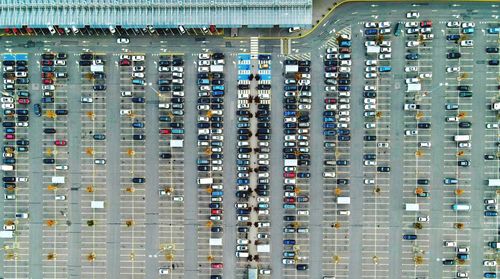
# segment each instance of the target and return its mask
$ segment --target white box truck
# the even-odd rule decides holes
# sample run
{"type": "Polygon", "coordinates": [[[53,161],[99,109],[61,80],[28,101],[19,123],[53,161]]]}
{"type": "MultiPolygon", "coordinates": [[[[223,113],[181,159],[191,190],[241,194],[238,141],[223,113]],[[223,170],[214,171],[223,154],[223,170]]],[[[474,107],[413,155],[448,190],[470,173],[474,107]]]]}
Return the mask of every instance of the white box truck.
{"type": "Polygon", "coordinates": [[[104,208],[104,201],[91,201],[91,208],[96,209],[100,208],[104,208]]]}
{"type": "Polygon", "coordinates": [[[57,184],[61,184],[65,183],[65,177],[61,176],[52,176],[51,181],[52,183],[57,184]]]}
{"type": "Polygon", "coordinates": [[[213,182],[213,178],[198,178],[197,182],[198,182],[199,185],[203,185],[212,184],[213,182]]]}
{"type": "Polygon", "coordinates": [[[104,72],[104,65],[91,65],[91,72],[104,72]]]}
{"type": "Polygon", "coordinates": [[[284,162],[284,166],[298,166],[298,160],[296,159],[285,159],[284,162]]]}
{"type": "Polygon", "coordinates": [[[183,147],[184,140],[171,140],[170,142],[170,146],[173,147],[177,148],[182,147],[183,147]]]}
{"type": "Polygon", "coordinates": [[[470,135],[455,135],[454,137],[454,141],[457,142],[463,142],[470,141],[470,135]]]}
{"type": "Polygon", "coordinates": [[[419,211],[419,204],[410,203],[406,203],[405,206],[405,210],[408,211],[419,211]]]}
{"type": "Polygon", "coordinates": [[[270,245],[268,244],[258,244],[256,248],[257,248],[257,252],[260,253],[270,253],[270,245]]]}
{"type": "Polygon", "coordinates": [[[337,197],[337,204],[350,204],[350,197],[337,197]]]}
{"type": "Polygon", "coordinates": [[[211,65],[210,67],[210,71],[213,72],[223,72],[224,66],[222,65],[211,65]]]}
{"type": "Polygon", "coordinates": [[[500,179],[488,179],[488,186],[500,186],[500,179]]]}
{"type": "Polygon", "coordinates": [[[209,245],[212,246],[222,246],[222,238],[210,238],[209,241],[209,245]]]}
{"type": "Polygon", "coordinates": [[[411,84],[407,84],[407,88],[406,92],[416,92],[421,90],[421,84],[419,83],[409,83],[411,84]]]}

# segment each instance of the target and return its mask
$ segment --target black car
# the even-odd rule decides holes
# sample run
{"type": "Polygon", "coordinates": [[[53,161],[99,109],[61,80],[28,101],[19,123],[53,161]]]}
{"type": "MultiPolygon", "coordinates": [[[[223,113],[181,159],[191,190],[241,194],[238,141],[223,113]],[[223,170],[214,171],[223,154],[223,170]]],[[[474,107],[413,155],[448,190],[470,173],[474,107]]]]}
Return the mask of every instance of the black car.
{"type": "Polygon", "coordinates": [[[238,135],[238,137],[237,137],[239,141],[244,141],[249,139],[249,136],[247,135],[238,135]]]}
{"type": "Polygon", "coordinates": [[[239,233],[247,233],[249,232],[249,228],[247,227],[238,227],[237,230],[239,233]]]}
{"type": "Polygon", "coordinates": [[[133,140],[144,140],[145,139],[145,135],[133,135],[133,140]]]}
{"type": "Polygon", "coordinates": [[[15,125],[15,122],[3,122],[2,125],[4,127],[15,127],[16,123],[15,125]]]}
{"type": "Polygon", "coordinates": [[[212,73],[212,78],[215,79],[220,79],[224,78],[224,73],[212,73]]]}
{"type": "Polygon", "coordinates": [[[459,122],[459,127],[462,128],[470,128],[472,126],[471,122],[459,122]]]}
{"type": "Polygon", "coordinates": [[[246,191],[237,191],[236,193],[236,197],[241,198],[247,198],[248,196],[248,192],[246,191]]]}
{"type": "Polygon", "coordinates": [[[349,179],[337,179],[337,184],[341,185],[345,185],[349,184],[349,179]]]}
{"type": "Polygon", "coordinates": [[[100,84],[96,85],[94,85],[93,88],[94,91],[101,91],[106,90],[106,85],[100,84]]]}
{"type": "Polygon", "coordinates": [[[29,140],[19,139],[21,140],[17,140],[16,142],[16,145],[20,145],[24,146],[29,145],[29,140]]]}
{"type": "Polygon", "coordinates": [[[337,160],[336,163],[338,165],[349,165],[349,161],[347,160],[337,160]]]}
{"type": "Polygon", "coordinates": [[[376,154],[364,154],[363,157],[364,160],[376,160],[376,154]]]}
{"type": "Polygon", "coordinates": [[[296,220],[296,216],[290,215],[286,215],[283,217],[284,221],[294,221],[296,220]]]}
{"type": "Polygon", "coordinates": [[[447,54],[446,53],[446,58],[451,59],[457,59],[463,56],[460,53],[456,52],[451,52],[447,54]]]}
{"type": "Polygon", "coordinates": [[[171,91],[172,90],[171,86],[165,85],[161,85],[163,86],[159,86],[159,91],[163,92],[167,91],[171,91]]]}
{"type": "Polygon", "coordinates": [[[210,167],[208,166],[197,166],[197,170],[200,171],[209,171],[210,169],[210,167]]]}
{"type": "Polygon", "coordinates": [[[43,164],[55,164],[55,159],[52,159],[47,158],[43,159],[43,164]]]}
{"type": "Polygon", "coordinates": [[[252,152],[252,148],[245,147],[242,147],[238,148],[237,152],[240,153],[250,153],[252,152]]]}
{"type": "Polygon", "coordinates": [[[376,136],[372,135],[366,135],[365,137],[364,135],[364,140],[367,141],[376,141],[376,136]]]}
{"type": "Polygon", "coordinates": [[[16,182],[16,177],[3,177],[3,182],[16,182]]]}
{"type": "Polygon", "coordinates": [[[271,85],[269,84],[258,84],[257,87],[258,90],[269,90],[271,89],[271,85]]]}
{"type": "Polygon", "coordinates": [[[373,91],[364,91],[363,93],[363,97],[368,98],[375,98],[377,95],[377,93],[373,91]]]}
{"type": "Polygon", "coordinates": [[[239,116],[243,116],[252,117],[250,116],[251,114],[249,111],[245,110],[239,110],[235,112],[237,113],[236,114],[239,116]]]}
{"type": "Polygon", "coordinates": [[[80,57],[81,60],[92,60],[94,57],[94,55],[89,53],[83,53],[85,54],[81,54],[80,57]]]}
{"type": "Polygon", "coordinates": [[[486,47],[486,52],[489,53],[497,53],[499,52],[499,48],[497,47],[488,47],[487,49],[486,47]]]}
{"type": "Polygon", "coordinates": [[[68,114],[68,110],[64,109],[59,109],[55,111],[56,115],[66,115],[68,114]]]}
{"type": "Polygon", "coordinates": [[[160,158],[164,159],[168,159],[172,158],[172,154],[170,153],[161,153],[160,156],[160,158]]]}
{"type": "Polygon", "coordinates": [[[246,90],[250,89],[250,85],[248,84],[239,84],[238,87],[238,89],[242,90],[246,90]]]}
{"type": "Polygon", "coordinates": [[[497,59],[492,59],[494,60],[490,60],[488,61],[488,65],[496,66],[499,65],[499,60],[497,59]]]}
{"type": "Polygon", "coordinates": [[[210,123],[206,122],[199,122],[201,123],[197,123],[197,127],[200,128],[208,128],[210,127],[210,123]]]}
{"type": "Polygon", "coordinates": [[[46,128],[42,131],[47,134],[52,134],[56,133],[56,130],[53,128],[46,128]]]}
{"type": "Polygon", "coordinates": [[[428,129],[432,126],[431,125],[430,123],[418,123],[417,126],[419,128],[424,129],[428,129]]]}
{"type": "Polygon", "coordinates": [[[377,167],[377,171],[380,172],[390,172],[390,167],[377,167]]]}
{"type": "Polygon", "coordinates": [[[417,184],[423,185],[427,185],[429,184],[429,180],[427,179],[417,179],[417,184]]]}
{"type": "Polygon", "coordinates": [[[484,157],[485,160],[494,160],[496,158],[495,155],[487,154],[485,154],[484,157]]]}
{"type": "Polygon", "coordinates": [[[458,167],[459,166],[467,167],[470,166],[470,161],[468,160],[458,160],[457,163],[458,167]]]}
{"type": "Polygon", "coordinates": [[[459,85],[458,87],[457,85],[457,90],[462,91],[470,91],[470,86],[466,85],[459,85]]]}
{"type": "Polygon", "coordinates": [[[132,182],[135,183],[145,183],[146,179],[145,181],[145,178],[141,178],[135,177],[133,179],[132,177],[132,182]]]}
{"type": "Polygon", "coordinates": [[[288,59],[284,61],[284,64],[287,65],[298,65],[298,61],[296,60],[288,59]]]}
{"type": "Polygon", "coordinates": [[[222,232],[223,228],[221,227],[211,227],[211,232],[222,232]]]}

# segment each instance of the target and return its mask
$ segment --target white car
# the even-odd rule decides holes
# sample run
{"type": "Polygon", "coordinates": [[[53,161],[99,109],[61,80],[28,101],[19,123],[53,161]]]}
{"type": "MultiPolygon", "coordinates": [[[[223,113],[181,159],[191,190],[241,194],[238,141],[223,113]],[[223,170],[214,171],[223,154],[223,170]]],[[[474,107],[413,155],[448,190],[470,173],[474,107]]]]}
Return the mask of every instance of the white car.
{"type": "Polygon", "coordinates": [[[295,262],[295,259],[293,259],[283,258],[282,261],[283,264],[286,265],[291,265],[295,264],[296,260],[295,262]]]}
{"type": "Polygon", "coordinates": [[[349,67],[340,67],[339,72],[348,72],[346,73],[351,72],[351,68],[349,67]]]}
{"type": "Polygon", "coordinates": [[[27,127],[29,126],[29,122],[17,122],[16,125],[18,127],[27,127]]]}
{"type": "Polygon", "coordinates": [[[373,85],[365,85],[364,88],[365,91],[376,91],[377,89],[377,87],[373,85]]]}
{"type": "Polygon", "coordinates": [[[391,57],[391,54],[379,54],[379,59],[382,60],[387,60],[391,59],[392,55],[391,57]]]}
{"type": "Polygon", "coordinates": [[[120,111],[120,115],[128,115],[132,114],[132,111],[127,109],[121,109],[120,111]]]}
{"type": "Polygon", "coordinates": [[[457,278],[468,278],[468,273],[466,272],[457,272],[456,274],[457,278]]]}
{"type": "Polygon", "coordinates": [[[342,91],[338,93],[339,97],[350,97],[350,92],[348,91],[342,91]]]}
{"type": "Polygon", "coordinates": [[[366,67],[365,68],[365,72],[369,73],[370,72],[376,72],[377,70],[377,68],[373,66],[368,66],[366,67]]]}
{"type": "Polygon", "coordinates": [[[365,44],[365,46],[376,46],[376,42],[374,41],[366,41],[365,44]]]}
{"type": "Polygon", "coordinates": [[[207,53],[200,53],[198,56],[198,58],[202,60],[206,60],[210,59],[210,55],[207,53]]]}
{"type": "Polygon", "coordinates": [[[16,226],[14,224],[12,225],[8,225],[4,224],[3,229],[5,231],[14,231],[16,230],[16,226]]]}
{"type": "Polygon", "coordinates": [[[202,73],[203,72],[209,72],[210,70],[210,68],[208,67],[198,67],[198,72],[202,73]]]}
{"type": "Polygon", "coordinates": [[[366,60],[365,63],[366,66],[376,66],[378,63],[378,61],[376,60],[366,60]]]}
{"type": "Polygon", "coordinates": [[[91,103],[93,102],[93,98],[91,97],[81,97],[81,103],[91,103]]]}
{"type": "Polygon", "coordinates": [[[420,42],[418,41],[408,41],[406,44],[407,47],[415,47],[420,45],[420,42]]]}
{"type": "Polygon", "coordinates": [[[434,34],[423,34],[422,37],[423,40],[432,40],[434,38],[434,34]]]}
{"type": "Polygon", "coordinates": [[[499,128],[499,124],[497,123],[487,123],[486,126],[487,129],[495,129],[499,128]]]}
{"type": "MultiPolygon", "coordinates": [[[[338,77],[338,73],[326,72],[324,74],[325,79],[326,78],[336,78],[338,77]]],[[[295,94],[295,92],[289,92],[291,93],[295,94]]],[[[288,92],[284,93],[287,94],[288,92]]]]}
{"type": "Polygon", "coordinates": [[[406,31],[407,34],[417,34],[419,31],[419,29],[417,28],[408,28],[406,31]]]}
{"type": "Polygon", "coordinates": [[[407,12],[406,14],[406,18],[411,19],[415,19],[420,17],[418,16],[420,16],[418,12],[412,11],[411,12],[407,12]]]}
{"type": "Polygon", "coordinates": [[[172,67],[172,71],[175,72],[184,72],[184,67],[180,66],[175,66],[177,67],[172,67]]]}
{"type": "Polygon", "coordinates": [[[377,165],[376,162],[377,161],[368,160],[364,160],[364,165],[367,166],[373,166],[377,165]]]}
{"type": "Polygon", "coordinates": [[[469,142],[459,142],[458,145],[459,148],[471,148],[471,143],[469,142]]]}
{"type": "Polygon", "coordinates": [[[408,136],[413,136],[418,135],[418,130],[405,130],[405,135],[408,136]]]}
{"type": "Polygon", "coordinates": [[[427,78],[432,78],[432,73],[422,73],[420,75],[419,73],[419,77],[422,79],[427,78]]]}
{"type": "Polygon", "coordinates": [[[374,98],[364,98],[364,104],[376,104],[376,99],[374,98]]]}
{"type": "Polygon", "coordinates": [[[129,44],[130,42],[131,41],[127,38],[117,38],[117,41],[115,41],[119,44],[129,44]]]}
{"type": "Polygon", "coordinates": [[[376,110],[376,105],[370,104],[368,104],[364,106],[364,110],[376,110]]]}
{"type": "Polygon", "coordinates": [[[420,29],[420,33],[424,34],[428,34],[432,33],[432,28],[430,27],[425,27],[427,28],[422,28],[420,29]]]}
{"type": "Polygon", "coordinates": [[[414,28],[419,27],[419,23],[417,22],[405,22],[405,27],[408,28],[414,28]]]}
{"type": "Polygon", "coordinates": [[[377,73],[366,73],[365,76],[366,79],[370,79],[377,78],[377,73]]]}
{"type": "Polygon", "coordinates": [[[378,44],[382,47],[391,47],[391,41],[383,41],[378,44]]]}
{"type": "Polygon", "coordinates": [[[66,200],[66,196],[64,195],[56,195],[55,198],[55,200],[66,200]]]}
{"type": "Polygon", "coordinates": [[[456,28],[460,27],[460,22],[456,21],[449,21],[451,22],[447,22],[446,26],[449,28],[456,28]]]}
{"type": "Polygon", "coordinates": [[[457,122],[459,121],[458,117],[454,116],[455,117],[446,117],[445,120],[447,122],[457,122]]]}
{"type": "Polygon", "coordinates": [[[307,79],[302,79],[298,81],[298,85],[310,85],[311,81],[307,79]]]}
{"type": "Polygon", "coordinates": [[[337,59],[338,58],[338,54],[327,54],[326,57],[327,60],[337,59]]]}
{"type": "Polygon", "coordinates": [[[269,275],[271,274],[271,270],[269,269],[259,269],[259,274],[264,275],[269,275]]]}
{"type": "Polygon", "coordinates": [[[170,67],[163,66],[159,66],[158,68],[158,72],[168,72],[170,71],[170,67]]]}
{"type": "Polygon", "coordinates": [[[14,99],[11,97],[2,97],[1,99],[0,97],[0,101],[3,103],[13,103],[14,99]]]}
{"type": "Polygon", "coordinates": [[[404,70],[406,72],[416,72],[418,71],[418,67],[416,66],[406,66],[404,70]]]}
{"type": "Polygon", "coordinates": [[[484,260],[483,262],[483,266],[495,266],[497,265],[495,260],[484,260]]]}
{"type": "Polygon", "coordinates": [[[330,54],[332,53],[336,53],[338,52],[338,48],[336,47],[331,47],[326,49],[326,53],[330,54]]]}
{"type": "Polygon", "coordinates": [[[210,61],[208,60],[199,60],[198,63],[199,66],[208,66],[210,65],[210,61]]]}
{"type": "Polygon", "coordinates": [[[380,22],[379,24],[379,28],[387,28],[391,26],[391,23],[389,22],[380,22]]]}
{"type": "Polygon", "coordinates": [[[391,32],[391,29],[389,28],[382,28],[384,29],[380,29],[379,32],[381,35],[388,34],[392,33],[391,32]]]}
{"type": "Polygon", "coordinates": [[[460,72],[460,67],[447,67],[446,70],[447,73],[458,72],[460,72]]]}
{"type": "Polygon", "coordinates": [[[444,244],[445,247],[456,247],[456,242],[452,241],[445,241],[444,244]]]}
{"type": "Polygon", "coordinates": [[[475,23],[473,22],[463,22],[461,25],[462,28],[467,28],[471,27],[473,28],[475,27],[475,23]]]}
{"type": "MultiPolygon", "coordinates": [[[[340,62],[340,66],[350,66],[352,65],[352,61],[350,60],[341,60],[340,62]]],[[[300,83],[299,84],[300,86],[300,83]]]]}
{"type": "Polygon", "coordinates": [[[365,22],[364,27],[367,28],[377,28],[377,25],[379,25],[375,22],[365,22]]]}
{"type": "Polygon", "coordinates": [[[169,268],[159,268],[159,274],[161,275],[165,275],[169,274],[169,268]]]}
{"type": "Polygon", "coordinates": [[[460,42],[460,46],[465,47],[473,47],[474,43],[473,40],[464,40],[460,42]]]}
{"type": "Polygon", "coordinates": [[[144,78],[145,77],[144,73],[140,72],[134,72],[133,74],[132,72],[132,77],[140,78],[144,78]]]}
{"type": "Polygon", "coordinates": [[[419,83],[419,79],[417,78],[406,78],[405,81],[406,85],[407,84],[419,83]]]}
{"type": "Polygon", "coordinates": [[[329,92],[333,92],[336,91],[336,86],[325,86],[325,91],[329,92]]]}
{"type": "Polygon", "coordinates": [[[4,109],[14,109],[14,104],[10,103],[5,103],[1,105],[1,108],[4,109]]]}
{"type": "Polygon", "coordinates": [[[378,144],[377,142],[377,147],[383,148],[387,148],[389,147],[389,143],[385,142],[379,142],[378,144]]]}
{"type": "Polygon", "coordinates": [[[392,48],[390,47],[381,47],[380,49],[380,53],[390,53],[392,52],[392,48]]]}
{"type": "Polygon", "coordinates": [[[136,56],[132,56],[132,61],[144,61],[144,59],[145,59],[143,55],[138,55],[136,56]]]}
{"type": "Polygon", "coordinates": [[[145,67],[143,66],[134,66],[133,68],[133,72],[143,72],[145,71],[145,67]]]}
{"type": "Polygon", "coordinates": [[[375,184],[375,180],[373,179],[365,179],[363,180],[364,184],[368,185],[372,185],[375,184]]]}
{"type": "Polygon", "coordinates": [[[429,216],[419,216],[418,218],[417,216],[417,221],[420,222],[429,222],[429,216]]]}

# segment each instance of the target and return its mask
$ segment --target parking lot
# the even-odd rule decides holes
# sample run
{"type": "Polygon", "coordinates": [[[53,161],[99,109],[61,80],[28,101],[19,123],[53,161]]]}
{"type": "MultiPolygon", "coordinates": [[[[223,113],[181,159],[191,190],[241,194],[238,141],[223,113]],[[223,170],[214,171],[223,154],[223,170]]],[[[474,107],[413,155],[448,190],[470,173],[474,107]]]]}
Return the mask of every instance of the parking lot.
{"type": "Polygon", "coordinates": [[[292,43],[293,54],[281,54],[279,45],[253,38],[251,54],[238,47],[226,48],[218,36],[196,46],[155,45],[157,38],[141,37],[141,45],[116,46],[116,39],[99,38],[102,46],[83,47],[25,48],[23,52],[2,54],[4,87],[2,99],[4,194],[2,203],[4,219],[3,242],[1,276],[8,278],[71,278],[77,276],[139,278],[243,278],[254,272],[265,278],[495,278],[498,240],[497,191],[499,180],[498,110],[499,60],[498,23],[473,18],[439,17],[428,9],[417,14],[408,9],[340,24],[317,45],[292,43]]]}

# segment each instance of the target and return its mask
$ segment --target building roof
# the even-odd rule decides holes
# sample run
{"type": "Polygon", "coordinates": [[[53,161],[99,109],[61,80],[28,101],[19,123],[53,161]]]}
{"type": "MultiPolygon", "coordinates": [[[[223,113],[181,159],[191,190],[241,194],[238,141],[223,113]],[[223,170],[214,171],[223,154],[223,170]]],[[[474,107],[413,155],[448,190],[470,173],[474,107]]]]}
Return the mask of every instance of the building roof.
{"type": "Polygon", "coordinates": [[[127,28],[140,28],[150,25],[157,28],[175,28],[179,25],[183,25],[188,28],[193,27],[206,27],[213,25],[224,28],[245,26],[254,27],[268,27],[276,25],[283,27],[309,27],[312,23],[312,0],[0,0],[0,27],[20,27],[24,25],[35,28],[45,28],[49,25],[57,25],[61,27],[76,27],[81,28],[88,24],[92,27],[105,28],[118,25],[127,28]]]}

